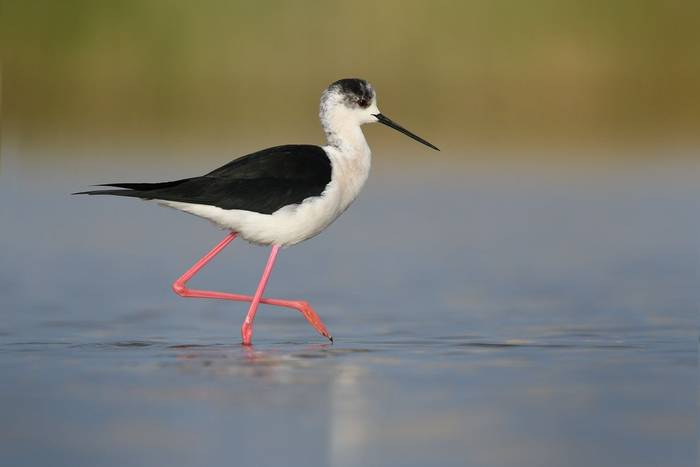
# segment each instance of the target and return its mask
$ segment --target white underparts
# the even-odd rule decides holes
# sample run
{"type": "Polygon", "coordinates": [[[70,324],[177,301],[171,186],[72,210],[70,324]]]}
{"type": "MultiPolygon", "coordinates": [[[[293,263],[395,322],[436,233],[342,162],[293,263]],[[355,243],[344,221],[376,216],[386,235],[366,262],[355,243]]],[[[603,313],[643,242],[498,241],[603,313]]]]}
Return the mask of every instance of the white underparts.
{"type": "Polygon", "coordinates": [[[331,159],[332,169],[332,179],[320,196],[309,197],[299,204],[285,206],[271,214],[264,214],[242,210],[228,210],[213,206],[161,200],[157,200],[160,204],[199,216],[209,220],[222,228],[238,232],[241,237],[248,241],[256,244],[290,246],[315,236],[327,227],[348,208],[358,195],[368,177],[371,157],[369,149],[363,154],[356,154],[351,157],[341,153],[334,147],[323,147],[331,159]]]}

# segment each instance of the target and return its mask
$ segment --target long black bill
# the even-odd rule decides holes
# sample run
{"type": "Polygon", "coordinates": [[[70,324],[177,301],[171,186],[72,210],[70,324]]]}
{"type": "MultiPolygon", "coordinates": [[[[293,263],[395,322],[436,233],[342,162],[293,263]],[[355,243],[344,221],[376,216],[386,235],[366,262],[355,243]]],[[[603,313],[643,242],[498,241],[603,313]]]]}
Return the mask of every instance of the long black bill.
{"type": "Polygon", "coordinates": [[[372,114],[377,118],[379,122],[396,130],[425,145],[435,150],[440,151],[437,147],[402,127],[387,117],[380,113],[378,114],[372,114]]]}

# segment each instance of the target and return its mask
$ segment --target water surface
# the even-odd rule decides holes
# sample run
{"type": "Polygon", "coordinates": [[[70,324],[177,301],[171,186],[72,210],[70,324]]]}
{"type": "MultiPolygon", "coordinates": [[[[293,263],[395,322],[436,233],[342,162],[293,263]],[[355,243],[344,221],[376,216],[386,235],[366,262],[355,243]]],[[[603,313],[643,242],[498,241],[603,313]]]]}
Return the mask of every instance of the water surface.
{"type": "MultiPolygon", "coordinates": [[[[697,342],[697,188],[693,168],[669,166],[567,177],[525,175],[504,169],[486,173],[453,167],[375,173],[357,204],[319,238],[282,252],[266,295],[309,299],[336,339],[331,346],[291,310],[263,307],[258,315],[253,348],[240,347],[238,330],[246,309],[244,304],[179,298],[172,294],[168,284],[224,235],[202,220],[133,200],[67,196],[91,183],[139,177],[137,167],[77,173],[73,164],[51,173],[20,164],[17,154],[6,154],[0,184],[0,374],[0,464],[72,466],[181,465],[592,466],[688,466],[696,456],[697,342]]],[[[237,240],[191,284],[216,290],[253,291],[267,252],[237,240]]]]}

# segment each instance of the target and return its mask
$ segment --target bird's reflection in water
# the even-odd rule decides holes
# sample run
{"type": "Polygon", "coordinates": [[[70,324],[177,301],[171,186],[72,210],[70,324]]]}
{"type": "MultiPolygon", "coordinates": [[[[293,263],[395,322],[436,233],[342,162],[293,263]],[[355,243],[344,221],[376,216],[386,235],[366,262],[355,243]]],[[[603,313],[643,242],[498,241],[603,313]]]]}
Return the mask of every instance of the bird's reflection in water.
{"type": "Polygon", "coordinates": [[[332,348],[332,344],[309,344],[302,348],[262,347],[239,345],[213,345],[209,346],[189,345],[170,346],[170,349],[175,350],[174,359],[170,359],[164,364],[168,366],[175,365],[178,369],[187,372],[203,372],[217,376],[246,376],[271,382],[284,383],[307,383],[312,380],[303,372],[298,371],[307,368],[314,370],[310,360],[329,357],[334,355],[327,351],[332,348]]]}

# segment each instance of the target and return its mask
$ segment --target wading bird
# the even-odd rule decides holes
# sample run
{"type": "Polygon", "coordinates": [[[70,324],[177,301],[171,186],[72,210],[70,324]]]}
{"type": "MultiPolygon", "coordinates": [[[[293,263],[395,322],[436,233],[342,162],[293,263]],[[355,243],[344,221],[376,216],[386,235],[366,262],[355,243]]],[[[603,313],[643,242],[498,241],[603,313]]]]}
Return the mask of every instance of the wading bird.
{"type": "Polygon", "coordinates": [[[160,183],[113,183],[97,185],[120,188],[82,192],[77,194],[125,196],[150,200],[207,219],[231,233],[173,283],[173,290],[182,297],[209,298],[250,302],[250,307],[241,328],[242,344],[251,345],[254,319],[260,303],[297,309],[321,335],[333,340],[323,323],[306,301],[264,298],[263,294],[280,248],[297,244],[320,233],[342,214],[357,197],[370,172],[371,152],[360,125],[376,122],[386,125],[436,150],[435,146],[405,129],[379,112],[375,91],[367,81],[359,79],[342,79],[331,84],[321,95],[320,119],[327,138],[327,145],[286,145],[269,148],[241,157],[202,176],[160,183]],[[211,291],[188,289],[187,282],[232,241],[238,236],[254,244],[272,246],[261,278],[253,296],[211,291]]]}

